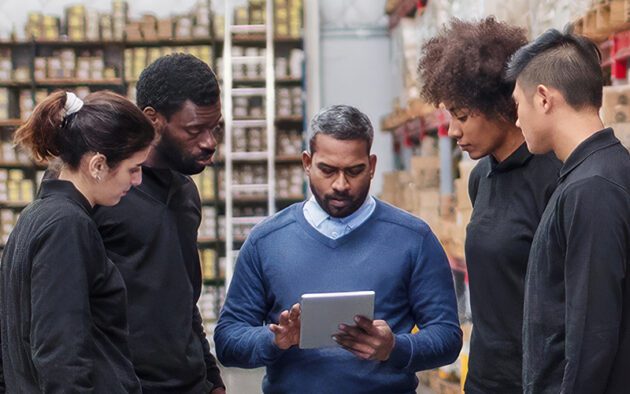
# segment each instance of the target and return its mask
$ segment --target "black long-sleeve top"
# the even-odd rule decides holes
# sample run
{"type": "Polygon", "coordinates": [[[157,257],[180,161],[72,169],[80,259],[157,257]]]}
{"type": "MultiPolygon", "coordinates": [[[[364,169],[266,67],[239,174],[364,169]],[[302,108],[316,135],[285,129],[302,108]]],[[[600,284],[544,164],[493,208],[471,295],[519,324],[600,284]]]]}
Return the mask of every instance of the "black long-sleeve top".
{"type": "Polygon", "coordinates": [[[132,190],[115,207],[97,207],[94,216],[109,256],[119,269],[127,287],[129,304],[128,313],[130,333],[129,344],[136,372],[141,381],[144,393],[207,393],[214,387],[224,387],[215,358],[211,355],[197,304],[201,291],[201,270],[197,246],[197,232],[201,218],[201,205],[199,195],[195,185],[190,178],[170,170],[161,170],[143,167],[143,183],[132,190]]]}
{"type": "Polygon", "coordinates": [[[38,198],[23,211],[6,245],[0,267],[0,321],[2,353],[2,373],[0,377],[0,392],[15,393],[141,393],[140,385],[131,362],[127,342],[126,294],[123,280],[113,263],[108,259],[95,223],[90,216],[91,206],[85,198],[69,181],[50,180],[43,182],[38,198]]]}
{"type": "Polygon", "coordinates": [[[562,163],[552,155],[532,155],[527,149],[525,143],[502,162],[498,162],[491,156],[481,159],[471,174],[469,182],[469,193],[474,209],[467,230],[465,249],[470,291],[473,327],[470,349],[469,369],[465,386],[466,393],[522,393],[522,319],[525,275],[532,239],[548,200],[556,187],[559,171],[562,163]]]}
{"type": "Polygon", "coordinates": [[[523,375],[524,393],[627,393],[630,386],[630,278],[628,271],[630,259],[630,155],[614,136],[611,129],[605,129],[595,134],[578,146],[565,162],[561,170],[559,183],[543,215],[532,245],[526,281],[523,336],[524,344],[523,375]]]}

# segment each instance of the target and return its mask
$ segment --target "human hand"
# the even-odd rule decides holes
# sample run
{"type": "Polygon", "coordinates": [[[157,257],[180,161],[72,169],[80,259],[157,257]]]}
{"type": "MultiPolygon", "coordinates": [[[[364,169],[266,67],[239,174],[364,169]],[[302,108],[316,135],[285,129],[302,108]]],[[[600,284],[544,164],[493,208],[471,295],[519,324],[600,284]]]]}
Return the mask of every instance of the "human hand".
{"type": "Polygon", "coordinates": [[[300,304],[296,303],[291,307],[290,311],[285,310],[280,315],[278,324],[270,324],[269,327],[274,334],[274,342],[280,349],[285,350],[295,345],[299,345],[300,333],[300,319],[301,311],[300,304]]]}
{"type": "Polygon", "coordinates": [[[362,359],[384,361],[388,360],[395,344],[395,337],[387,323],[383,320],[371,320],[361,316],[355,316],[356,326],[350,326],[343,324],[339,325],[340,332],[334,335],[333,339],[344,348],[362,359]]]}

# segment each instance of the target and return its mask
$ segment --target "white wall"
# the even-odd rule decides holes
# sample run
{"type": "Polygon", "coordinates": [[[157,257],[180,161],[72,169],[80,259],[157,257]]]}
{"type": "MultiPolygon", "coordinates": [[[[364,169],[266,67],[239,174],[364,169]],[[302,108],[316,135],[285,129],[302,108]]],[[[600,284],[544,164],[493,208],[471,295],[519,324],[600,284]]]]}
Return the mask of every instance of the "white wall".
{"type": "Polygon", "coordinates": [[[321,101],[322,107],[337,104],[353,105],[368,115],[374,125],[375,135],[373,151],[378,157],[377,171],[372,184],[372,194],[380,194],[382,187],[382,172],[391,171],[393,167],[392,140],[391,135],[380,130],[380,118],[389,112],[392,105],[393,94],[390,84],[389,43],[389,38],[385,33],[366,37],[358,37],[354,35],[339,34],[324,34],[321,39],[321,101]]]}
{"type": "Polygon", "coordinates": [[[377,171],[372,184],[371,193],[380,194],[382,187],[382,173],[394,168],[391,135],[380,130],[380,118],[391,111],[394,94],[391,84],[390,43],[384,15],[385,0],[320,0],[320,65],[321,107],[337,104],[353,105],[369,116],[375,129],[373,151],[378,157],[377,171]]]}

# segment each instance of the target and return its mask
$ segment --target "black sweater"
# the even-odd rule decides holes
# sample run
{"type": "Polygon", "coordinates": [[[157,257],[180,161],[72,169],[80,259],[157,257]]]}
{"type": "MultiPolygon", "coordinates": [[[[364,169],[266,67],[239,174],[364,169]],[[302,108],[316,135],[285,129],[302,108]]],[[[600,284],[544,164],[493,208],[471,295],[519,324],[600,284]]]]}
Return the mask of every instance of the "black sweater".
{"type": "Polygon", "coordinates": [[[0,320],[2,351],[2,367],[0,377],[0,392],[17,393],[141,393],[140,386],[131,363],[127,343],[126,296],[124,284],[118,271],[108,258],[96,226],[90,216],[91,206],[84,197],[70,182],[53,180],[43,182],[39,197],[23,211],[7,243],[0,268],[0,320]]]}
{"type": "Polygon", "coordinates": [[[561,170],[559,183],[546,208],[532,244],[525,289],[523,340],[523,393],[627,393],[630,385],[630,276],[627,272],[630,268],[630,155],[614,136],[610,128],[595,134],[578,146],[565,162],[561,170]]]}
{"type": "Polygon", "coordinates": [[[524,284],[531,242],[548,200],[556,187],[561,163],[553,154],[535,156],[528,151],[526,144],[522,144],[516,151],[499,164],[491,155],[482,159],[474,169],[470,177],[469,192],[474,207],[466,238],[466,257],[469,277],[473,327],[470,349],[469,369],[465,387],[466,393],[485,393],[522,394],[522,320],[524,293],[524,284]]]}
{"type": "Polygon", "coordinates": [[[128,195],[115,207],[97,207],[94,216],[110,257],[120,270],[127,287],[129,303],[130,348],[135,369],[141,381],[144,393],[208,393],[212,387],[223,386],[215,359],[210,353],[197,304],[201,291],[201,270],[196,240],[201,217],[201,206],[198,191],[190,178],[173,171],[143,167],[143,182],[139,187],[131,189],[128,195]]]}

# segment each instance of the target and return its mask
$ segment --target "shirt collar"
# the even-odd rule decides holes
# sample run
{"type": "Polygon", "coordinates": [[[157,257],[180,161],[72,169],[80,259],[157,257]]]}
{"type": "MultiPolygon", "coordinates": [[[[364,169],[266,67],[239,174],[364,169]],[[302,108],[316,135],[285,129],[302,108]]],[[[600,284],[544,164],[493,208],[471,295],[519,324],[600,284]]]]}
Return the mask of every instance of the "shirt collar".
{"type": "Polygon", "coordinates": [[[318,228],[323,222],[329,218],[328,213],[323,210],[319,205],[316,200],[314,196],[311,197],[306,203],[305,207],[312,222],[318,228]]]}
{"type": "Polygon", "coordinates": [[[318,203],[313,195],[306,203],[306,209],[313,224],[318,227],[325,221],[328,219],[344,224],[353,229],[363,222],[366,214],[371,213],[372,207],[375,206],[375,201],[372,196],[368,195],[361,207],[352,214],[342,218],[332,218],[318,203]]]}
{"type": "Polygon", "coordinates": [[[594,153],[609,146],[619,143],[619,141],[615,137],[612,128],[607,128],[597,132],[578,145],[578,146],[569,156],[560,170],[560,180],[565,177],[576,168],[585,160],[594,153]]]}
{"type": "Polygon", "coordinates": [[[495,173],[506,172],[516,168],[518,168],[523,166],[534,156],[528,151],[526,143],[523,143],[520,147],[504,160],[502,162],[498,162],[491,154],[490,157],[491,168],[486,177],[491,177],[495,173]]]}
{"type": "Polygon", "coordinates": [[[61,196],[69,199],[81,206],[88,214],[91,214],[93,208],[85,196],[69,181],[52,179],[42,181],[42,182],[39,194],[39,198],[44,199],[53,196],[61,196]]]}

